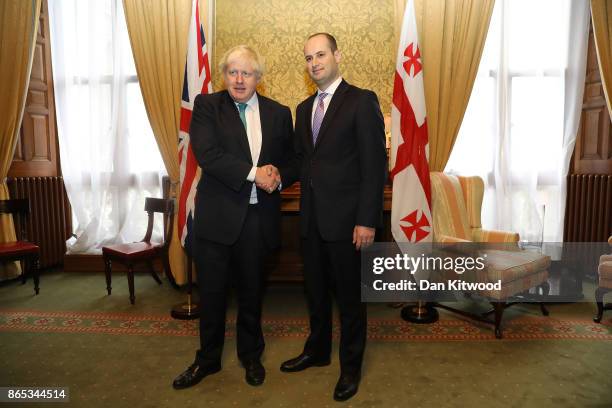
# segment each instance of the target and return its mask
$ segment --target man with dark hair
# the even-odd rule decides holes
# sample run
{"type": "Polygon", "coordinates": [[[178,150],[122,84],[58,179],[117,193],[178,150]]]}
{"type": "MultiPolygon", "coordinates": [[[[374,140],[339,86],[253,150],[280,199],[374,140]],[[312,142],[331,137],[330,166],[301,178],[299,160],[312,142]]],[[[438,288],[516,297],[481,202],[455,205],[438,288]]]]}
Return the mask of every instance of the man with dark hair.
{"type": "Polygon", "coordinates": [[[330,365],[332,330],[332,311],[331,292],[333,288],[338,303],[341,323],[340,354],[341,374],[334,391],[334,399],[341,401],[351,398],[358,390],[366,338],[367,322],[365,304],[361,302],[360,279],[360,250],[373,243],[376,227],[382,226],[383,193],[386,176],[386,161],[384,121],[375,92],[352,86],[342,79],[339,68],[341,56],[333,36],[327,33],[317,33],[307,39],[304,49],[307,71],[318,88],[317,92],[301,103],[296,110],[295,136],[298,155],[302,157],[301,174],[300,230],[303,241],[304,277],[310,316],[310,334],[300,356],[282,363],[281,371],[290,372],[300,371],[312,366],[330,365]]]}
{"type": "Polygon", "coordinates": [[[338,49],[337,42],[335,38],[335,37],[328,33],[322,32],[318,33],[316,33],[309,36],[307,40],[308,41],[315,37],[320,36],[324,36],[328,41],[329,47],[332,53],[335,53],[338,49]]]}

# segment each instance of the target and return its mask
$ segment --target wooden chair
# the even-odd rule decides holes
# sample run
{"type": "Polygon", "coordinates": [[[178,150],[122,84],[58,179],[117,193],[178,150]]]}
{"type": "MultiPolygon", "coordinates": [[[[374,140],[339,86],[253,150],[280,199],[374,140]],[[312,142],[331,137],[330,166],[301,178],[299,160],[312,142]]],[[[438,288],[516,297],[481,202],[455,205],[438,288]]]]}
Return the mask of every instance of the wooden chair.
{"type": "Polygon", "coordinates": [[[105,266],[105,270],[108,296],[111,294],[111,281],[112,261],[123,263],[128,269],[128,281],[131,305],[135,303],[134,286],[134,265],[138,263],[146,263],[152,276],[158,284],[162,283],[153,267],[153,261],[157,258],[161,258],[164,270],[167,278],[174,287],[178,287],[173,277],[169,263],[168,252],[173,233],[173,224],[174,200],[147,197],[145,201],[145,210],[148,214],[148,224],[146,234],[141,242],[118,244],[103,247],[102,249],[105,266]],[[154,220],[154,213],[164,213],[164,238],[163,243],[150,243],[152,233],[154,220]]]}
{"type": "MultiPolygon", "coordinates": [[[[597,314],[593,319],[595,323],[600,323],[603,315],[604,310],[612,310],[612,303],[604,303],[603,299],[605,294],[612,291],[612,254],[607,255],[601,255],[598,270],[599,283],[595,293],[597,309],[597,314]]],[[[608,242],[612,247],[612,236],[610,236],[608,242]]]]}
{"type": "Polygon", "coordinates": [[[28,199],[10,199],[8,200],[0,200],[0,214],[12,214],[15,223],[16,229],[19,233],[16,241],[0,243],[0,263],[17,261],[21,261],[22,271],[22,283],[25,284],[28,276],[32,274],[34,285],[34,289],[37,296],[39,293],[39,263],[40,249],[36,244],[32,243],[27,240],[26,227],[30,210],[28,199]]]}

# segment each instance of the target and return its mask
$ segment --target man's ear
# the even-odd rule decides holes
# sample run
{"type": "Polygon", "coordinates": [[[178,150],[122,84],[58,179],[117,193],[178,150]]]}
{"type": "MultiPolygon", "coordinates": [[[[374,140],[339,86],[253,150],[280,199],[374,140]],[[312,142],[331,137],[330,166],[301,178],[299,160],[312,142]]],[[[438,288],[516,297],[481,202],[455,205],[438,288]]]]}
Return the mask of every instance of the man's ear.
{"type": "Polygon", "coordinates": [[[337,50],[333,52],[334,56],[334,57],[336,61],[336,63],[340,63],[341,59],[341,54],[340,50],[337,50]]]}

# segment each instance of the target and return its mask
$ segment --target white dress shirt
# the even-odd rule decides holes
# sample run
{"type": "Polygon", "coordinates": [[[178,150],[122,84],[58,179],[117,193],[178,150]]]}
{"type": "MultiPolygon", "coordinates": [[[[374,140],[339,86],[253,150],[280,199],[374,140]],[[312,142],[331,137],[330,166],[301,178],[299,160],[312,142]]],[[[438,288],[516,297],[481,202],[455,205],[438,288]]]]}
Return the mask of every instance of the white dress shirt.
{"type": "Polygon", "coordinates": [[[317,96],[314,100],[313,105],[311,120],[311,126],[314,119],[315,112],[319,101],[319,94],[323,92],[327,93],[323,101],[324,105],[324,115],[327,110],[334,93],[341,82],[343,78],[340,76],[325,90],[318,89],[317,96]]]}
{"type": "MultiPolygon", "coordinates": [[[[257,93],[254,93],[252,97],[246,102],[247,106],[245,114],[247,125],[247,136],[250,149],[253,166],[247,177],[247,181],[254,182],[259,158],[261,150],[262,140],[262,135],[260,117],[257,93]]],[[[249,204],[257,204],[257,188],[255,184],[253,184],[249,204]]],[[[238,103],[236,103],[236,107],[238,110],[238,103]]]]}

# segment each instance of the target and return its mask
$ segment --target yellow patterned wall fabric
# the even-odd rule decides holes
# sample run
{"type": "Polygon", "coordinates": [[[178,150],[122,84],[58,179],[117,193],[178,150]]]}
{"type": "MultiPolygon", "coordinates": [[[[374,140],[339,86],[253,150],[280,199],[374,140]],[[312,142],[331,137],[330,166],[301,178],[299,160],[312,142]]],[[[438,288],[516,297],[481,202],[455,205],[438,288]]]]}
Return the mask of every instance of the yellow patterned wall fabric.
{"type": "Polygon", "coordinates": [[[341,69],[343,77],[351,84],[376,91],[384,114],[390,114],[395,59],[394,40],[394,21],[395,17],[393,0],[336,0],[329,2],[306,0],[263,0],[255,2],[247,0],[216,0],[213,73],[213,83],[215,91],[223,88],[222,78],[217,68],[220,59],[225,51],[235,45],[243,43],[255,47],[265,59],[266,71],[259,92],[289,106],[294,114],[298,103],[314,92],[315,88],[306,73],[302,49],[305,39],[312,33],[323,31],[331,32],[336,38],[342,55],[341,69]]]}

